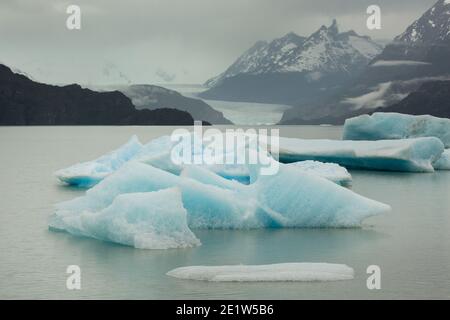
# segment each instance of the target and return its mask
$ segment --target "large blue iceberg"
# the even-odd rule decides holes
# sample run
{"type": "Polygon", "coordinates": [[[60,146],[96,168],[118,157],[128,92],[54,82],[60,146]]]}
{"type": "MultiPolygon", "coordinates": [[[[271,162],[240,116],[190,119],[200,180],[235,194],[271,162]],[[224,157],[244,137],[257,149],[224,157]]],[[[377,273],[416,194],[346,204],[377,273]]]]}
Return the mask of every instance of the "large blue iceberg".
{"type": "Polygon", "coordinates": [[[56,205],[55,213],[50,218],[49,225],[51,229],[63,230],[76,235],[86,236],[143,248],[165,247],[161,243],[165,243],[167,247],[185,247],[198,244],[197,240],[184,227],[183,207],[187,213],[187,224],[189,228],[226,229],[274,228],[291,227],[359,227],[365,218],[389,211],[390,206],[366,198],[316,175],[303,172],[292,166],[282,165],[276,175],[268,176],[255,174],[253,183],[246,185],[226,179],[207,169],[196,166],[185,168],[181,174],[177,175],[138,161],[130,161],[92,188],[88,190],[84,196],[56,205]],[[166,212],[175,211],[171,216],[166,212]],[[163,216],[168,215],[167,221],[163,216]]]}
{"type": "Polygon", "coordinates": [[[419,172],[434,172],[433,163],[440,158],[444,150],[444,145],[438,138],[432,137],[396,140],[362,141],[320,140],[310,140],[290,138],[280,138],[279,151],[279,158],[281,162],[294,162],[308,160],[314,160],[324,162],[332,162],[350,168],[356,168],[374,170],[396,171],[419,172]]]}
{"type": "Polygon", "coordinates": [[[349,119],[345,121],[343,137],[344,140],[373,140],[396,139],[400,139],[424,137],[437,137],[443,142],[446,148],[450,148],[450,119],[439,118],[428,115],[422,115],[418,116],[395,113],[375,113],[372,115],[363,115],[349,119]]]}

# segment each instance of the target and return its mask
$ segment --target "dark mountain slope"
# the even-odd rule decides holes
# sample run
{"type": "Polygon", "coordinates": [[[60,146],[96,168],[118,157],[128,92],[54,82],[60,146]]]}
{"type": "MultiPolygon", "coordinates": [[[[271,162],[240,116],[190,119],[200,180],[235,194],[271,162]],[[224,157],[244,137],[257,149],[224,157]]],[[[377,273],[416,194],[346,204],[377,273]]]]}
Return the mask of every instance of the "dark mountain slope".
{"type": "Polygon", "coordinates": [[[139,125],[189,125],[193,123],[193,118],[187,113],[179,110],[163,109],[152,111],[137,111],[128,97],[117,91],[102,93],[83,88],[76,84],[59,87],[35,82],[22,75],[13,73],[8,67],[0,64],[0,125],[139,125]]]}

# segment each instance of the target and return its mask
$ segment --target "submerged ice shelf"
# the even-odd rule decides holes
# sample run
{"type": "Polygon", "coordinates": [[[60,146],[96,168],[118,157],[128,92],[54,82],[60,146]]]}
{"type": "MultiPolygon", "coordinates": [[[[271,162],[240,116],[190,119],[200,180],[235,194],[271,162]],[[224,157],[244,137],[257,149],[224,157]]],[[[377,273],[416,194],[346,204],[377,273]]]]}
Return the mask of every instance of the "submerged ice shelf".
{"type": "Polygon", "coordinates": [[[305,282],[318,281],[334,281],[349,280],[354,278],[354,270],[346,265],[340,264],[318,263],[279,263],[281,264],[259,265],[243,265],[221,266],[193,266],[177,268],[168,272],[167,275],[173,277],[181,279],[221,282],[263,282],[286,281],[301,281],[305,282]]]}
{"type": "Polygon", "coordinates": [[[401,139],[423,137],[435,137],[440,139],[444,144],[446,148],[450,148],[450,119],[439,118],[428,115],[422,115],[418,116],[395,113],[375,113],[372,115],[363,115],[349,119],[345,121],[343,137],[344,140],[372,140],[395,139],[401,139]]]}
{"type": "Polygon", "coordinates": [[[434,169],[432,164],[440,158],[444,150],[444,145],[438,138],[432,137],[396,140],[362,141],[318,140],[310,140],[290,138],[280,138],[279,153],[280,162],[293,162],[307,160],[312,160],[336,163],[345,167],[375,170],[419,172],[432,172],[434,169]]]}

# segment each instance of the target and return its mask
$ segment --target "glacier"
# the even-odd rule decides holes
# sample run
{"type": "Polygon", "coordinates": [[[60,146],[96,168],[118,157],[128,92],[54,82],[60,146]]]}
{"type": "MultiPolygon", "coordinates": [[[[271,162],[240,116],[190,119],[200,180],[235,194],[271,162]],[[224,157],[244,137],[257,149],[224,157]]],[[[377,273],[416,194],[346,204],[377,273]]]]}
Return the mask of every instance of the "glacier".
{"type": "Polygon", "coordinates": [[[450,149],[446,149],[442,155],[433,165],[436,170],[450,170],[450,149]]]}
{"type": "Polygon", "coordinates": [[[318,263],[278,263],[280,264],[256,265],[240,265],[218,266],[192,266],[176,268],[168,272],[167,275],[175,278],[182,279],[206,281],[219,282],[249,282],[300,281],[304,282],[321,281],[331,281],[350,280],[354,278],[354,270],[349,266],[342,264],[318,263]]]}
{"type": "Polygon", "coordinates": [[[115,171],[141,151],[142,145],[135,134],[128,142],[119,148],[104,155],[97,159],[76,164],[64,169],[59,170],[55,172],[56,177],[61,181],[67,184],[82,187],[90,187],[96,184],[110,174],[115,171]]]}
{"type": "Polygon", "coordinates": [[[255,181],[248,185],[229,180],[205,168],[192,166],[184,169],[181,174],[177,175],[134,160],[127,163],[93,187],[86,191],[85,195],[56,205],[54,214],[50,217],[49,224],[50,229],[65,231],[74,234],[139,247],[148,248],[168,246],[188,247],[197,243],[181,222],[177,225],[173,220],[184,218],[182,207],[186,210],[187,226],[191,229],[242,229],[295,227],[340,228],[359,227],[365,218],[390,211],[388,205],[363,197],[324,178],[298,170],[294,166],[282,165],[275,176],[255,175],[255,181]],[[163,216],[175,206],[176,215],[164,221],[163,216]],[[181,203],[174,194],[173,188],[180,194],[181,203]],[[175,230],[170,229],[167,224],[175,224],[175,230]]]}
{"type": "Polygon", "coordinates": [[[444,144],[446,148],[450,148],[450,119],[440,118],[428,115],[419,115],[419,116],[396,113],[375,113],[372,115],[363,115],[349,119],[345,121],[343,136],[343,140],[378,140],[399,139],[425,137],[435,137],[440,139],[444,144]]]}
{"type": "Polygon", "coordinates": [[[419,138],[396,140],[362,141],[340,140],[310,139],[280,138],[279,149],[279,161],[287,163],[308,160],[336,163],[345,167],[352,168],[375,170],[415,172],[430,172],[434,171],[433,162],[437,161],[441,156],[444,150],[444,145],[437,137],[423,137],[419,138]]]}

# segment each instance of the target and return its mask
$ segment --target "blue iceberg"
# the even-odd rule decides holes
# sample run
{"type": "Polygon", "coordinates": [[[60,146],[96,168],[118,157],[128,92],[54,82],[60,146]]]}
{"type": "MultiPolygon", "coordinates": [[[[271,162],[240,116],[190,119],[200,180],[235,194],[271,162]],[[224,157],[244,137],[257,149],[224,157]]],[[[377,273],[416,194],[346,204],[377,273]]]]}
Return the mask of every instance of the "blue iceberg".
{"type": "Polygon", "coordinates": [[[301,161],[288,164],[288,166],[292,166],[303,172],[314,174],[329,180],[340,185],[345,186],[350,186],[352,181],[352,177],[345,167],[343,167],[335,163],[325,163],[317,161],[307,160],[309,161],[301,161]]]}
{"type": "Polygon", "coordinates": [[[56,177],[61,181],[70,185],[73,185],[81,187],[90,187],[96,184],[115,171],[141,151],[142,145],[135,134],[126,144],[115,150],[94,160],[76,164],[67,168],[59,170],[55,172],[56,177]]]}
{"type": "Polygon", "coordinates": [[[187,214],[182,202],[179,189],[173,188],[154,192],[136,193],[128,193],[117,196],[110,205],[101,210],[93,212],[85,211],[74,214],[68,211],[63,211],[53,218],[49,225],[52,229],[65,230],[75,235],[90,237],[101,240],[113,242],[145,249],[162,249],[191,247],[200,245],[200,241],[195,236],[187,225],[187,214]]]}
{"type": "Polygon", "coordinates": [[[242,229],[296,227],[359,227],[365,218],[389,211],[389,206],[361,196],[330,181],[312,174],[303,172],[293,166],[283,165],[275,176],[256,175],[254,183],[247,185],[226,179],[207,169],[193,166],[185,169],[179,176],[137,161],[131,161],[87,191],[84,196],[56,205],[55,213],[51,216],[49,224],[50,229],[63,230],[76,235],[86,236],[143,248],[161,248],[163,242],[168,247],[188,247],[197,243],[184,226],[183,207],[187,213],[187,225],[193,229],[242,229]],[[167,225],[174,224],[174,230],[167,225]],[[172,216],[167,211],[175,211],[172,216]],[[168,216],[166,221],[164,215],[168,216]]]}
{"type": "Polygon", "coordinates": [[[446,148],[450,148],[450,119],[439,118],[428,115],[422,115],[418,116],[395,113],[375,113],[372,115],[363,115],[349,119],[345,121],[343,137],[344,140],[373,140],[400,139],[424,137],[435,137],[440,139],[444,144],[446,148]]]}
{"type": "Polygon", "coordinates": [[[432,137],[396,140],[362,141],[320,140],[311,140],[288,138],[280,138],[279,151],[279,158],[281,162],[287,163],[300,161],[311,160],[336,163],[345,167],[374,170],[396,171],[419,172],[434,172],[433,163],[440,158],[444,150],[444,145],[438,138],[432,137]]]}
{"type": "MultiPolygon", "coordinates": [[[[136,136],[133,136],[128,143],[113,151],[97,159],[74,165],[68,168],[59,170],[55,174],[60,180],[68,184],[83,187],[91,187],[99,182],[117,170],[125,163],[132,160],[138,161],[177,175],[178,175],[191,164],[174,163],[174,154],[179,157],[181,152],[179,145],[177,146],[170,136],[162,136],[152,140],[148,143],[143,145],[139,142],[136,136]]],[[[204,161],[203,167],[229,180],[234,180],[247,185],[251,182],[249,168],[249,163],[223,164],[206,164],[214,162],[211,155],[211,150],[206,146],[198,142],[202,139],[192,139],[191,145],[192,154],[199,153],[204,161]]],[[[315,161],[304,161],[293,164],[297,169],[321,176],[341,185],[349,185],[351,181],[351,176],[346,169],[335,164],[331,163],[322,163],[315,161]]],[[[222,150],[218,156],[224,158],[237,158],[239,154],[244,154],[251,151],[247,144],[237,145],[237,150],[230,151],[222,150]]],[[[252,152],[263,153],[267,153],[267,150],[252,150],[252,152]]],[[[248,157],[244,160],[248,161],[248,157]]]]}
{"type": "Polygon", "coordinates": [[[266,223],[271,227],[306,227],[310,228],[341,227],[359,227],[364,219],[390,210],[389,206],[361,196],[330,181],[312,174],[302,172],[286,165],[282,165],[278,173],[273,176],[260,175],[253,185],[258,204],[270,218],[266,223]]]}
{"type": "Polygon", "coordinates": [[[436,170],[450,170],[450,149],[446,149],[442,155],[433,165],[436,170]]]}

